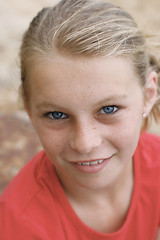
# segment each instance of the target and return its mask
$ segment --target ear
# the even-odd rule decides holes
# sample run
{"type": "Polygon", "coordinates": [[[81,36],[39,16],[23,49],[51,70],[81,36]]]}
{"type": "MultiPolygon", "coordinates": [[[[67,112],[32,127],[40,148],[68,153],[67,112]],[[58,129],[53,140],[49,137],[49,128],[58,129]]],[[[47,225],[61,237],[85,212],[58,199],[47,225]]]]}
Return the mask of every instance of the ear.
{"type": "Polygon", "coordinates": [[[24,106],[25,110],[27,113],[30,119],[30,115],[31,116],[29,103],[26,102],[28,101],[24,100],[24,106]]]}
{"type": "Polygon", "coordinates": [[[27,113],[30,120],[33,126],[32,116],[31,111],[31,107],[29,103],[25,101],[24,104],[25,110],[27,113]]]}
{"type": "Polygon", "coordinates": [[[147,78],[147,79],[144,90],[144,107],[143,111],[146,115],[147,116],[148,116],[150,112],[156,101],[157,97],[157,88],[158,76],[156,72],[152,71],[153,72],[150,72],[147,78]]]}
{"type": "Polygon", "coordinates": [[[27,103],[25,100],[24,104],[25,110],[27,114],[34,129],[35,129],[35,126],[32,115],[30,103],[27,103]]]}

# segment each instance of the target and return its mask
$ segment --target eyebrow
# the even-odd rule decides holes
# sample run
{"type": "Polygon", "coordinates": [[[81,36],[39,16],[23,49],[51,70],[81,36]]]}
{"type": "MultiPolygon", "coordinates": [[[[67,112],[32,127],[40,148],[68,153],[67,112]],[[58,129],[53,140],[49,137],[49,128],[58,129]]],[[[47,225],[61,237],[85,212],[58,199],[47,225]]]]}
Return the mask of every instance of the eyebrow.
{"type": "MultiPolygon", "coordinates": [[[[128,96],[124,94],[120,95],[111,95],[108,97],[103,99],[95,105],[97,106],[106,104],[107,102],[116,101],[123,100],[123,99],[125,100],[128,96]]],[[[51,108],[64,109],[64,107],[58,106],[60,105],[50,103],[45,101],[42,102],[37,104],[36,107],[37,109],[46,108],[51,108]]]]}
{"type": "Polygon", "coordinates": [[[53,104],[43,101],[45,102],[38,103],[36,106],[37,109],[46,108],[46,107],[51,108],[61,108],[61,107],[55,104],[53,104]]]}
{"type": "Polygon", "coordinates": [[[122,95],[111,95],[108,97],[99,102],[98,101],[98,105],[104,105],[102,104],[110,102],[115,101],[124,100],[128,98],[129,97],[125,94],[120,94],[122,95]]]}

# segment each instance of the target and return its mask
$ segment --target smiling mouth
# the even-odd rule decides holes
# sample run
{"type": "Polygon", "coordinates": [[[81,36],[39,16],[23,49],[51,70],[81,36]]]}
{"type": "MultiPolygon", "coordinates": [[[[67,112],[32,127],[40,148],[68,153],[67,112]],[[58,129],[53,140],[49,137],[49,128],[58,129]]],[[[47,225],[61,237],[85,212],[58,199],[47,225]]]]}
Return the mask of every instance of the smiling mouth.
{"type": "Polygon", "coordinates": [[[76,164],[84,166],[91,166],[100,164],[104,162],[104,160],[102,159],[93,161],[83,162],[77,162],[76,164]]]}
{"type": "Polygon", "coordinates": [[[82,161],[81,163],[81,161],[73,162],[72,163],[76,168],[77,169],[82,172],[85,173],[95,173],[101,171],[101,169],[103,169],[108,163],[112,157],[112,154],[110,157],[106,158],[96,159],[87,161],[86,159],[86,161],[82,161]]]}

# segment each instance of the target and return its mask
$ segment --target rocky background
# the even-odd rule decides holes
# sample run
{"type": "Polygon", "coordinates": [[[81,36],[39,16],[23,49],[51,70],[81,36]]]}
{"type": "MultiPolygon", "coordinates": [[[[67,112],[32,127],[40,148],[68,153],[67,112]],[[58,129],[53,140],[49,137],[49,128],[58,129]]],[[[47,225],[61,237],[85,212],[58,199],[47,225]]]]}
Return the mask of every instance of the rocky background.
{"type": "MultiPolygon", "coordinates": [[[[31,157],[41,149],[42,149],[37,137],[23,109],[20,98],[18,96],[18,87],[20,83],[19,70],[19,63],[18,54],[22,36],[33,16],[43,7],[57,3],[59,0],[29,0],[25,1],[19,0],[0,0],[0,192],[1,194],[6,186],[31,157]]],[[[126,9],[135,17],[140,26],[146,30],[149,30],[156,34],[160,34],[160,0],[120,0],[122,1],[114,0],[113,1],[126,9]]],[[[153,124],[150,131],[160,135],[160,126],[153,124]]]]}

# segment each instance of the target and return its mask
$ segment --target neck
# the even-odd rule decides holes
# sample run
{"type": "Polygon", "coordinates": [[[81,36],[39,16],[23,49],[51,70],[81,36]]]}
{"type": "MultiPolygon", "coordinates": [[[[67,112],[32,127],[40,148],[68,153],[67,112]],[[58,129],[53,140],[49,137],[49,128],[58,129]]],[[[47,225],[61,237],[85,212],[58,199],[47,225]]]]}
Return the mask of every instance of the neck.
{"type": "Polygon", "coordinates": [[[124,170],[117,178],[114,183],[108,185],[104,188],[97,188],[99,189],[92,188],[92,189],[87,187],[87,183],[85,187],[78,184],[73,184],[72,181],[63,181],[62,177],[61,180],[62,186],[71,205],[75,202],[80,204],[91,205],[96,205],[100,204],[101,205],[106,204],[106,202],[114,204],[114,202],[115,202],[122,197],[122,199],[126,196],[127,201],[131,202],[130,201],[130,199],[132,195],[133,185],[134,180],[133,179],[133,161],[129,161],[129,162],[124,170]]]}
{"type": "Polygon", "coordinates": [[[132,160],[130,163],[119,177],[115,183],[102,189],[95,189],[85,188],[79,185],[67,184],[63,185],[64,190],[69,201],[72,207],[80,219],[87,225],[96,230],[100,232],[107,233],[111,233],[117,231],[123,224],[125,220],[130,206],[133,187],[133,171],[132,160]]]}

